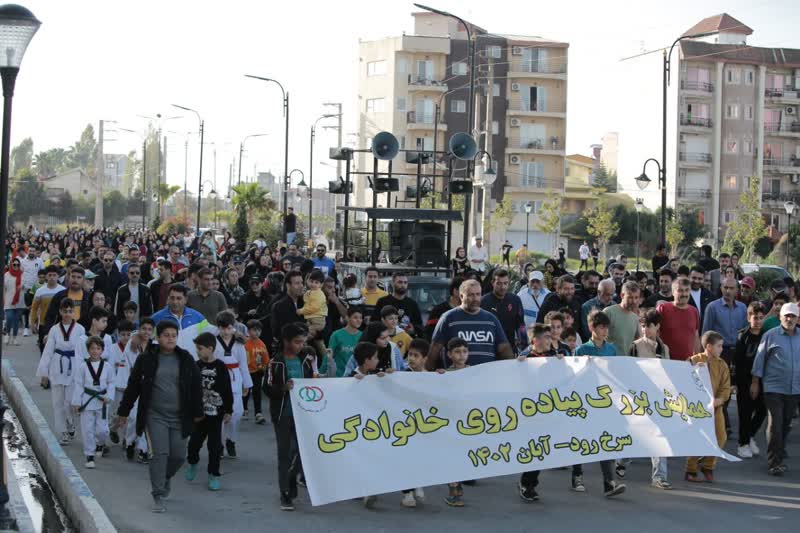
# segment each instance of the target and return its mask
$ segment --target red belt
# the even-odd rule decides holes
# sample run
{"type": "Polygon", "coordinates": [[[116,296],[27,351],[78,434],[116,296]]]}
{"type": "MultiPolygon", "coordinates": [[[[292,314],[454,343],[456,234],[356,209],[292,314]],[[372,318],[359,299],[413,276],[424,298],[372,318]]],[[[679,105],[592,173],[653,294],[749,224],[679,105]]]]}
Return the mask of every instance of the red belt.
{"type": "Polygon", "coordinates": [[[235,363],[231,364],[226,364],[226,367],[231,370],[239,368],[239,363],[235,363]]]}

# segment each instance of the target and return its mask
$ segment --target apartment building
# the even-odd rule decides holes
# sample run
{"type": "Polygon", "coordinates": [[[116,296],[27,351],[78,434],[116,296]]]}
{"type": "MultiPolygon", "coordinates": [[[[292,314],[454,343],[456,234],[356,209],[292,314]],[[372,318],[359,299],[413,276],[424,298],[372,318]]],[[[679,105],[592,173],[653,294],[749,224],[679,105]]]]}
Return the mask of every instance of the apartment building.
{"type": "Polygon", "coordinates": [[[687,31],[685,35],[708,33],[706,37],[683,40],[680,45],[677,117],[677,148],[675,156],[676,179],[672,181],[677,205],[695,209],[701,221],[708,225],[712,240],[722,242],[726,227],[734,218],[741,194],[747,190],[751,176],[762,176],[762,205],[766,222],[779,231],[786,231],[787,219],[783,205],[786,200],[800,201],[800,121],[796,118],[800,107],[800,50],[747,46],[747,38],[754,30],[726,13],[704,19],[687,31]]]}
{"type": "MultiPolygon", "coordinates": [[[[414,13],[415,34],[360,42],[358,107],[359,111],[358,148],[368,148],[374,134],[385,129],[397,136],[403,149],[446,150],[450,137],[457,132],[473,132],[480,148],[489,151],[493,157],[497,178],[491,190],[491,201],[508,200],[517,214],[502,235],[516,246],[524,243],[526,218],[524,207],[529,202],[534,206],[531,221],[530,243],[533,248],[545,250],[553,245],[551,237],[535,231],[535,215],[549,193],[564,193],[567,92],[567,58],[568,44],[539,37],[496,34],[470,24],[476,46],[476,115],[479,119],[478,130],[468,122],[469,98],[469,64],[467,35],[464,27],[453,19],[428,12],[414,13]],[[488,98],[492,103],[492,117],[486,118],[488,98]]],[[[355,179],[354,205],[371,205],[372,192],[365,178],[355,179]]],[[[392,195],[391,206],[402,206],[406,200],[406,187],[413,184],[412,178],[401,180],[399,193],[392,195]]],[[[417,167],[398,157],[392,163],[393,172],[414,172],[417,167]]],[[[372,171],[372,158],[365,154],[357,159],[357,169],[372,171]]],[[[481,206],[481,192],[476,188],[473,205],[481,206]]],[[[379,196],[379,204],[385,205],[385,195],[379,196]]],[[[388,167],[382,161],[380,171],[388,167]]]]}

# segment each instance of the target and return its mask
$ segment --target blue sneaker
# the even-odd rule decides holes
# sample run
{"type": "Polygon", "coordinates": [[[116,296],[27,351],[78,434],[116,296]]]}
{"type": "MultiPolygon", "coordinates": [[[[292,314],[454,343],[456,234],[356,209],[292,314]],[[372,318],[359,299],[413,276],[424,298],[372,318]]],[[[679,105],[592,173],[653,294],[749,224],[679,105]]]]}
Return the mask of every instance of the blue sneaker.
{"type": "Polygon", "coordinates": [[[189,464],[186,470],[184,475],[186,480],[190,482],[194,480],[196,476],[197,472],[197,465],[195,464],[189,464]]]}
{"type": "Polygon", "coordinates": [[[208,489],[211,491],[219,491],[221,488],[220,481],[218,476],[210,475],[209,474],[208,485],[208,489]]]}

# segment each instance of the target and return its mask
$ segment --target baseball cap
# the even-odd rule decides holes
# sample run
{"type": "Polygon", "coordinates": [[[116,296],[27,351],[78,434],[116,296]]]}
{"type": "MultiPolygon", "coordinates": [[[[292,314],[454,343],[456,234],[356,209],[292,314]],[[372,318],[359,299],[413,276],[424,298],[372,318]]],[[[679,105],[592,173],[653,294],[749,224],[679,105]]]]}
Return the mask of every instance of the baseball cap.
{"type": "Polygon", "coordinates": [[[742,279],[740,283],[743,286],[750,287],[748,288],[754,289],[756,285],[754,279],[751,277],[747,276],[742,279]]]}
{"type": "Polygon", "coordinates": [[[542,272],[540,271],[532,271],[529,275],[529,281],[535,280],[542,281],[543,281],[544,277],[542,272]]]}
{"type": "Polygon", "coordinates": [[[97,274],[90,270],[86,270],[85,273],[85,279],[90,280],[92,280],[96,278],[97,276],[97,274]]]}
{"type": "Polygon", "coordinates": [[[253,275],[248,280],[250,284],[257,283],[262,283],[262,281],[261,277],[257,275],[253,275]]]}
{"type": "Polygon", "coordinates": [[[797,304],[789,302],[785,304],[781,307],[780,316],[782,317],[788,315],[800,316],[800,309],[797,304]]]}

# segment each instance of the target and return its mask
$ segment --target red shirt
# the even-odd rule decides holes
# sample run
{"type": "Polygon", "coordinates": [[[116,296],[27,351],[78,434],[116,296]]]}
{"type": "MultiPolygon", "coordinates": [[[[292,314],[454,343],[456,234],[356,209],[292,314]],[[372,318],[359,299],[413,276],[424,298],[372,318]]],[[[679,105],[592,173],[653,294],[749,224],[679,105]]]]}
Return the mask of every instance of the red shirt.
{"type": "Polygon", "coordinates": [[[662,341],[669,347],[670,359],[684,361],[693,356],[695,336],[699,329],[699,313],[694,306],[689,305],[684,309],[679,309],[672,303],[662,303],[655,308],[662,316],[660,335],[662,341]]]}

